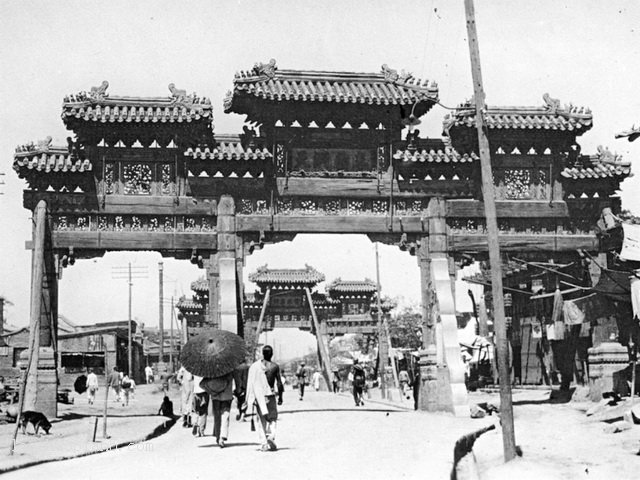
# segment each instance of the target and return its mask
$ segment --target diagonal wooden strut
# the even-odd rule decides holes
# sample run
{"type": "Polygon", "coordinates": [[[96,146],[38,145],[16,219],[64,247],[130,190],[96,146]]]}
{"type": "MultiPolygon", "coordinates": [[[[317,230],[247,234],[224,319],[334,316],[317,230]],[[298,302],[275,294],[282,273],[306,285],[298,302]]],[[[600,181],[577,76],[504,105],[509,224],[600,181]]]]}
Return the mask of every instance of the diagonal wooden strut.
{"type": "Polygon", "coordinates": [[[311,293],[308,287],[304,287],[309,304],[316,333],[316,338],[319,346],[319,350],[321,358],[321,362],[323,367],[323,371],[328,389],[330,387],[332,375],[330,357],[324,342],[324,335],[320,328],[312,298],[311,293]]]}
{"type": "Polygon", "coordinates": [[[259,319],[258,325],[256,330],[255,339],[256,345],[258,344],[263,324],[265,314],[268,303],[270,297],[271,287],[268,287],[264,298],[259,319]]]}

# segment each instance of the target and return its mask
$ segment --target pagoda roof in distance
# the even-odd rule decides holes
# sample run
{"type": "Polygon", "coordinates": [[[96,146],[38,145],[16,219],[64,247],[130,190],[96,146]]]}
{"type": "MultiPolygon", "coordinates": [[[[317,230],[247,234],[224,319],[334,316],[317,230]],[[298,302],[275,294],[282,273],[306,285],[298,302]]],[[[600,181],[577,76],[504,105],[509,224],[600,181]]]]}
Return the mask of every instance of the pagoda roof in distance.
{"type": "Polygon", "coordinates": [[[293,285],[313,286],[325,280],[325,276],[307,264],[304,269],[269,269],[267,265],[258,268],[257,271],[249,275],[249,280],[257,284],[293,285]]]}
{"type": "Polygon", "coordinates": [[[341,278],[337,278],[326,287],[327,292],[332,293],[374,293],[377,291],[377,287],[376,283],[369,279],[359,280],[342,280],[341,278]]]}
{"type": "MultiPolygon", "coordinates": [[[[548,94],[543,94],[545,104],[539,107],[517,106],[501,107],[487,106],[484,118],[486,127],[493,130],[538,130],[572,132],[578,135],[583,133],[593,126],[593,119],[591,111],[587,108],[570,105],[561,106],[559,100],[551,98],[548,94]]],[[[457,127],[476,128],[475,118],[476,112],[474,101],[470,100],[457,107],[452,114],[446,116],[443,123],[445,134],[457,127]]]]}
{"type": "Polygon", "coordinates": [[[89,92],[84,91],[64,98],[62,109],[62,117],[65,124],[74,120],[88,121],[99,123],[173,123],[192,122],[200,120],[211,121],[212,117],[212,110],[211,101],[207,98],[199,97],[195,94],[187,95],[186,90],[177,89],[173,83],[169,84],[171,96],[165,97],[140,97],[110,96],[106,91],[110,83],[104,80],[100,86],[91,88],[89,92]]]}
{"type": "Polygon", "coordinates": [[[571,167],[565,167],[560,174],[565,178],[572,180],[601,179],[612,178],[623,179],[632,176],[631,169],[631,162],[627,161],[623,161],[621,156],[610,152],[607,148],[599,146],[595,155],[581,155],[577,164],[571,167]]]}
{"type": "Polygon", "coordinates": [[[245,108],[237,102],[239,97],[249,97],[276,102],[295,101],[312,103],[316,102],[386,106],[393,105],[413,105],[419,102],[428,103],[427,107],[420,110],[423,115],[432,104],[438,101],[438,87],[435,82],[423,81],[404,71],[400,73],[383,64],[380,73],[368,73],[311,71],[278,69],[275,59],[271,59],[268,63],[256,63],[251,70],[235,73],[233,92],[229,92],[224,102],[224,112],[247,113],[245,108]]]}
{"type": "Polygon", "coordinates": [[[270,159],[272,156],[269,150],[263,147],[262,148],[254,144],[253,147],[249,144],[245,149],[241,135],[235,135],[227,134],[225,135],[215,135],[215,146],[207,147],[188,148],[184,153],[185,156],[195,159],[216,160],[261,160],[270,159]]]}
{"type": "Polygon", "coordinates": [[[22,178],[30,172],[47,173],[82,173],[92,171],[92,165],[89,159],[85,159],[79,158],[75,155],[70,155],[68,146],[57,146],[51,145],[52,138],[47,136],[44,140],[19,146],[15,149],[13,165],[13,168],[18,174],[22,178]]]}
{"type": "Polygon", "coordinates": [[[196,310],[200,311],[205,309],[203,304],[194,300],[190,298],[182,297],[184,298],[180,298],[176,305],[177,308],[181,310],[196,310]]]}
{"type": "Polygon", "coordinates": [[[191,288],[194,292],[201,293],[208,293],[209,291],[209,282],[204,276],[191,283],[191,288]]]}

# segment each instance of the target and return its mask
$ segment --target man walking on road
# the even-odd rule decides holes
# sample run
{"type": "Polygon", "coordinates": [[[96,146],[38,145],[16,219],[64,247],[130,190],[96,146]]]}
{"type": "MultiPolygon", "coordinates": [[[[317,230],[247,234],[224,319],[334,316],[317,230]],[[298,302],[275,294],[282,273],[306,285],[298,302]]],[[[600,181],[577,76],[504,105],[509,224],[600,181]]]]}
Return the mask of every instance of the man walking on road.
{"type": "Polygon", "coordinates": [[[95,373],[91,369],[87,377],[88,401],[89,404],[93,404],[95,400],[95,396],[98,389],[98,379],[95,373]]]}
{"type": "Polygon", "coordinates": [[[145,373],[146,383],[148,384],[153,383],[153,370],[148,364],[145,368],[145,373]]]}
{"type": "Polygon", "coordinates": [[[315,391],[319,391],[320,389],[322,375],[321,374],[318,370],[315,370],[314,375],[313,373],[312,379],[315,391]]]}
{"type": "Polygon", "coordinates": [[[303,400],[306,381],[306,374],[305,363],[301,362],[299,366],[297,371],[296,376],[298,378],[298,382],[299,396],[300,394],[299,400],[303,400]]]}
{"type": "Polygon", "coordinates": [[[220,448],[224,448],[228,439],[229,429],[230,410],[233,397],[233,371],[223,376],[212,378],[204,378],[201,383],[201,387],[208,393],[212,403],[214,422],[214,429],[213,434],[220,448]]]}
{"type": "Polygon", "coordinates": [[[277,405],[282,405],[284,388],[282,383],[279,365],[272,361],[273,350],[271,346],[265,345],[262,350],[263,359],[255,362],[249,367],[247,386],[247,405],[255,405],[258,422],[258,432],[262,451],[273,451],[278,450],[275,441],[278,412],[277,405]],[[278,396],[276,406],[276,391],[278,396]]]}
{"type": "Polygon", "coordinates": [[[121,379],[120,374],[117,369],[117,367],[114,367],[112,372],[109,377],[108,383],[108,387],[112,387],[115,393],[115,397],[114,401],[120,401],[121,393],[121,379]]]}
{"type": "Polygon", "coordinates": [[[181,406],[180,408],[183,419],[183,427],[192,427],[191,415],[193,400],[193,392],[194,388],[193,384],[194,380],[194,376],[183,367],[185,366],[181,366],[176,377],[181,386],[181,406]]]}
{"type": "Polygon", "coordinates": [[[356,358],[353,365],[353,395],[356,406],[364,405],[362,398],[366,377],[363,367],[359,364],[356,358]]]}

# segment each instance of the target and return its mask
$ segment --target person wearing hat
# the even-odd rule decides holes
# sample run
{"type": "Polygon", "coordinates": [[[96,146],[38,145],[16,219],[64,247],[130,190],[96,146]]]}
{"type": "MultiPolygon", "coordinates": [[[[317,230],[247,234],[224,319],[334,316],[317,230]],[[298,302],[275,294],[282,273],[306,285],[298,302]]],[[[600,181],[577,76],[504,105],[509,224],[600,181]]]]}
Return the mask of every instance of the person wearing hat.
{"type": "Polygon", "coordinates": [[[304,396],[304,391],[306,380],[306,374],[305,363],[301,362],[299,366],[296,375],[297,379],[298,377],[298,381],[299,395],[300,395],[299,400],[302,401],[304,396]]]}

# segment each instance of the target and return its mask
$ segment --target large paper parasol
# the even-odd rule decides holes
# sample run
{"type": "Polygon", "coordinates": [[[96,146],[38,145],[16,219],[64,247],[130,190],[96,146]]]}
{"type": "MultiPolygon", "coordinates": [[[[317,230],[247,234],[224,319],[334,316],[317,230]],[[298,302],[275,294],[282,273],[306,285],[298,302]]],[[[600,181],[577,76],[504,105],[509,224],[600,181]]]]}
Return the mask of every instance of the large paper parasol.
{"type": "Polygon", "coordinates": [[[246,359],[246,348],[244,340],[236,334],[223,330],[212,329],[203,332],[186,343],[180,355],[180,360],[185,369],[195,375],[205,377],[217,377],[225,375],[231,372],[246,359]]]}

